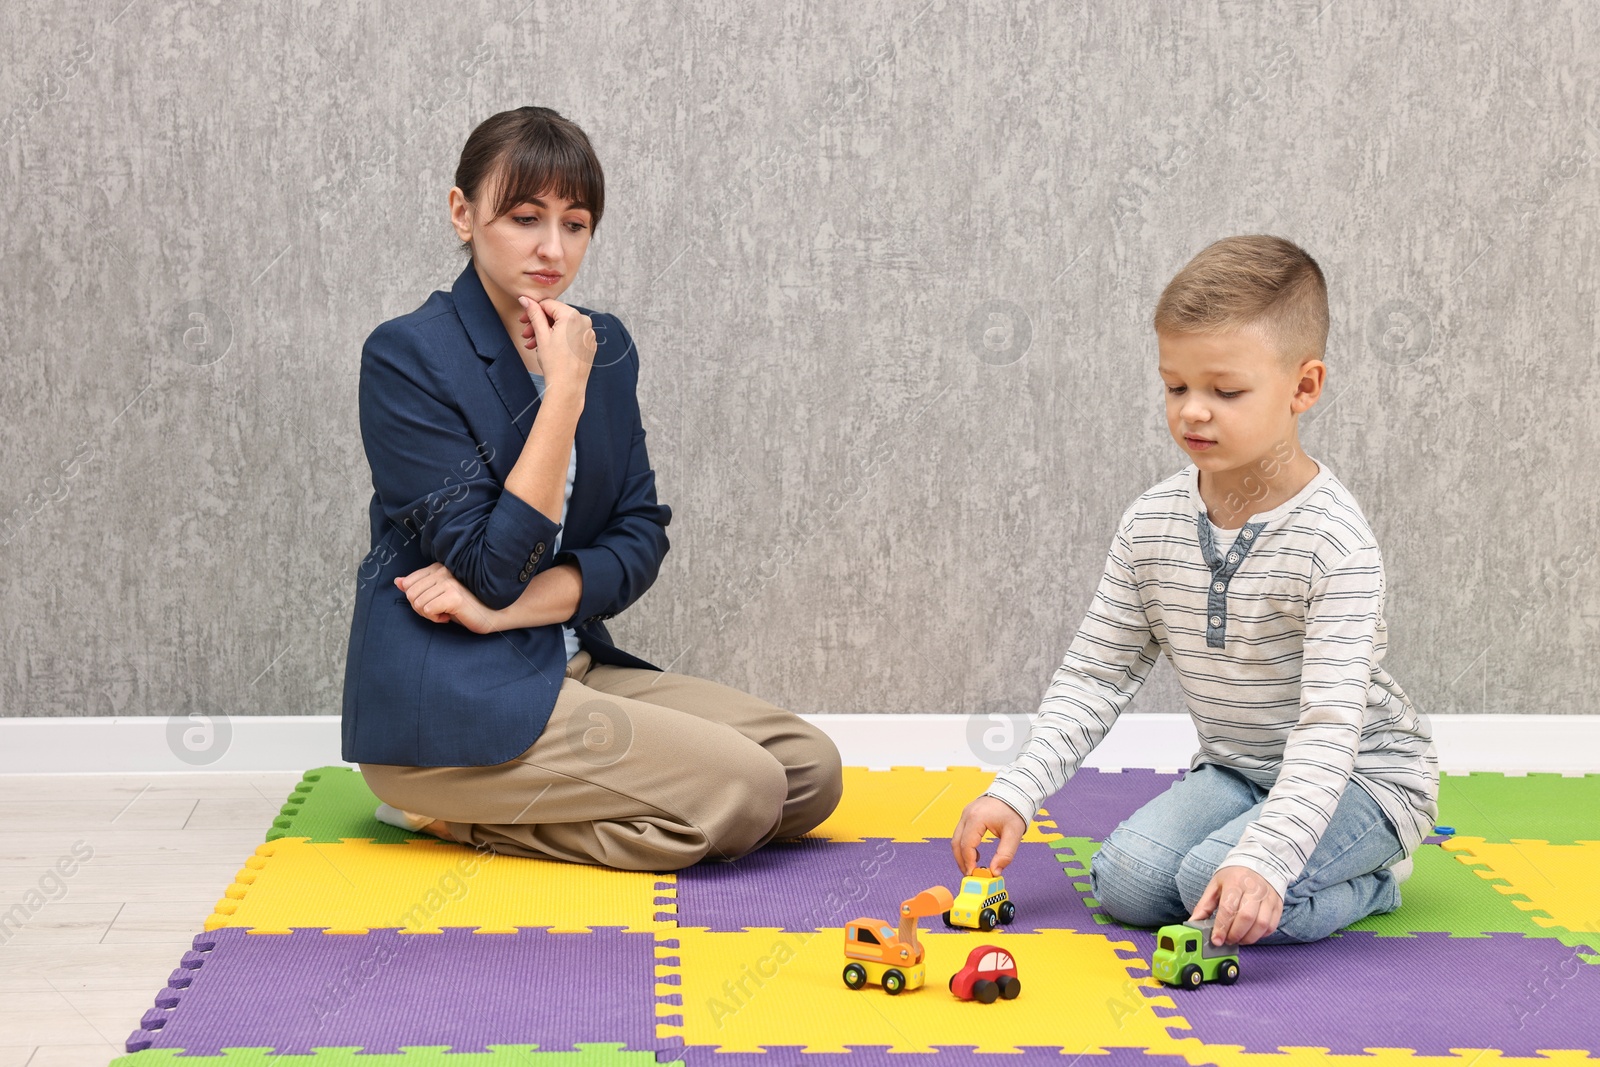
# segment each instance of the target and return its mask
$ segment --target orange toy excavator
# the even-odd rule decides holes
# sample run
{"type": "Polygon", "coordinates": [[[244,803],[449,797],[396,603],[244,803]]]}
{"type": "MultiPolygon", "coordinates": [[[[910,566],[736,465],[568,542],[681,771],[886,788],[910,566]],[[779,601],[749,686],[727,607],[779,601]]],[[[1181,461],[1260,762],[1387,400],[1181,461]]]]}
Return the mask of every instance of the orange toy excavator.
{"type": "Polygon", "coordinates": [[[934,886],[901,903],[898,929],[874,918],[860,918],[848,924],[845,933],[845,956],[848,962],[843,971],[844,982],[850,989],[860,989],[869,982],[881,985],[888,994],[895,995],[906,989],[917,989],[925,983],[924,948],[918,937],[918,919],[942,914],[951,908],[953,901],[952,893],[944,886],[934,886]]]}

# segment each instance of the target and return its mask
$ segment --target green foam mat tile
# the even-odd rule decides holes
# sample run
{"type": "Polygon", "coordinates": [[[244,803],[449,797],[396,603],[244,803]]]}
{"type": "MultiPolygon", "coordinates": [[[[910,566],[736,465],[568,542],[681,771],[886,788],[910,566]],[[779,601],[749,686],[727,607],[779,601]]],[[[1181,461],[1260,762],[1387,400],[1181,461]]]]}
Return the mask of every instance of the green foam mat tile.
{"type": "Polygon", "coordinates": [[[1054,851],[1057,859],[1074,882],[1085,882],[1079,889],[1088,890],[1087,881],[1089,874],[1089,863],[1100,846],[1099,842],[1089,838],[1060,836],[1049,839],[1047,843],[1054,851]]]}
{"type": "Polygon", "coordinates": [[[412,839],[432,840],[430,836],[380,823],[373,815],[380,802],[370,790],[358,770],[344,767],[328,766],[307,770],[266,834],[267,842],[287,837],[306,837],[314,843],[335,843],[349,839],[369,839],[377,843],[399,843],[412,839]]]}
{"type": "MultiPolygon", "coordinates": [[[[1574,934],[1537,925],[1531,915],[1438,845],[1424,845],[1416,852],[1413,874],[1402,886],[1402,907],[1393,913],[1366,917],[1346,929],[1371,931],[1378,936],[1408,937],[1423,933],[1444,933],[1457,937],[1485,937],[1492,933],[1515,933],[1530,937],[1553,938],[1578,948],[1591,945],[1595,935],[1574,934]]],[[[1075,888],[1091,907],[1097,907],[1088,878],[1088,866],[1100,843],[1089,839],[1060,837],[1049,841],[1075,888]]],[[[1096,921],[1109,925],[1118,925],[1097,911],[1096,921]]]]}
{"type": "Polygon", "coordinates": [[[487,1052],[450,1052],[448,1046],[409,1048],[399,1053],[364,1053],[358,1048],[324,1048],[311,1054],[279,1055],[269,1048],[231,1048],[218,1055],[185,1056],[179,1049],[149,1049],[115,1058],[108,1067],[654,1067],[658,1062],[656,1053],[646,1050],[626,1050],[623,1045],[587,1044],[563,1051],[537,1051],[538,1045],[492,1045],[487,1052]]]}
{"type": "Polygon", "coordinates": [[[1440,775],[1439,824],[1451,826],[1457,835],[1482,838],[1494,842],[1508,842],[1520,839],[1542,840],[1552,844],[1572,844],[1587,840],[1600,840],[1600,774],[1571,777],[1546,773],[1513,776],[1491,773],[1475,773],[1467,775],[1440,775]]]}
{"type": "Polygon", "coordinates": [[[1452,854],[1435,844],[1424,844],[1414,855],[1414,872],[1401,887],[1402,906],[1395,912],[1370,916],[1351,925],[1346,929],[1372,932],[1381,937],[1404,937],[1424,933],[1446,933],[1455,937],[1483,937],[1493,933],[1517,933],[1532,937],[1553,937],[1556,932],[1534,923],[1529,913],[1516,907],[1514,903],[1452,854]]]}
{"type": "MultiPolygon", "coordinates": [[[[1062,836],[1050,839],[1047,843],[1055,850],[1055,858],[1060,862],[1074,889],[1091,909],[1098,909],[1100,903],[1092,897],[1092,885],[1089,881],[1089,863],[1100,846],[1100,842],[1087,838],[1062,836]]],[[[1098,910],[1092,910],[1096,924],[1123,928],[1112,919],[1098,910]]]]}

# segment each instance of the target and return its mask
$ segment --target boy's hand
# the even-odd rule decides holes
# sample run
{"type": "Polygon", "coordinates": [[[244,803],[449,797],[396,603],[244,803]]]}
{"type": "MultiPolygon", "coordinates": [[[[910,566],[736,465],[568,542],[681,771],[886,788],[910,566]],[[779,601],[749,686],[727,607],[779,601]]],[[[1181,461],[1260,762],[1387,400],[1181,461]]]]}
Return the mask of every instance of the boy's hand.
{"type": "Polygon", "coordinates": [[[988,867],[998,875],[1012,860],[1027,828],[1026,823],[1016,811],[999,799],[985,795],[979,797],[967,805],[961,814],[951,840],[953,856],[964,878],[977,864],[977,847],[986,832],[993,832],[998,839],[998,847],[988,867]]]}
{"type": "Polygon", "coordinates": [[[419,614],[433,622],[441,623],[453,620],[475,633],[484,634],[494,632],[498,627],[498,612],[488,608],[458,581],[442,563],[436,562],[394,580],[395,584],[407,597],[412,608],[419,614]]]}
{"type": "Polygon", "coordinates": [[[1216,870],[1190,918],[1203,919],[1216,912],[1212,941],[1214,945],[1235,944],[1251,944],[1276,930],[1282,914],[1283,900],[1268,882],[1253,870],[1240,866],[1224,866],[1216,870]]]}

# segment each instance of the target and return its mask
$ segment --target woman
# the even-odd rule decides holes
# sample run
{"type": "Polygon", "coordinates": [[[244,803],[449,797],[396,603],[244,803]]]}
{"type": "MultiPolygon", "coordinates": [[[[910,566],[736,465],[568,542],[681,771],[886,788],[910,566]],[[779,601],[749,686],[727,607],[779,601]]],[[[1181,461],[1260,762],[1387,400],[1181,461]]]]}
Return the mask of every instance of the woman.
{"type": "Polygon", "coordinates": [[[375,491],[369,508],[373,548],[360,571],[344,689],[342,759],[358,764],[385,821],[498,852],[653,871],[677,870],[708,856],[734,859],[777,837],[799,836],[828,817],[842,792],[838,752],[826,735],[784,709],[715,682],[669,673],[614,647],[604,625],[652,585],[668,545],[669,508],[658,503],[636,397],[639,355],[621,321],[556,299],[572,284],[604,207],[603,172],[584,132],[549,108],[525,107],[492,116],[473,131],[463,150],[449,198],[451,222],[471,260],[448,292],[434,292],[418,310],[379,325],[364,344],[359,389],[360,424],[375,491]]]}

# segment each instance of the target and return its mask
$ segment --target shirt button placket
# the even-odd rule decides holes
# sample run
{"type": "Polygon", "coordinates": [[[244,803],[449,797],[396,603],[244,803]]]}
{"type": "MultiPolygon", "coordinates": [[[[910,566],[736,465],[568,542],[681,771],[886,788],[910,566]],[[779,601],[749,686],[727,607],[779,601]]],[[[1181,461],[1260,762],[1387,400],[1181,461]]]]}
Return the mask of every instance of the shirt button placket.
{"type": "MultiPolygon", "coordinates": [[[[1209,623],[1206,636],[1208,647],[1225,648],[1226,600],[1226,588],[1242,559],[1241,550],[1230,550],[1226,558],[1217,569],[1215,579],[1208,594],[1209,623]]],[[[1236,547],[1241,544],[1243,553],[1248,553],[1256,533],[1262,524],[1242,527],[1236,547]]]]}
{"type": "Polygon", "coordinates": [[[1222,576],[1213,582],[1211,590],[1208,595],[1208,607],[1210,611],[1206,638],[1208,647],[1225,648],[1224,622],[1226,611],[1226,589],[1229,572],[1226,566],[1217,572],[1222,576]]]}

